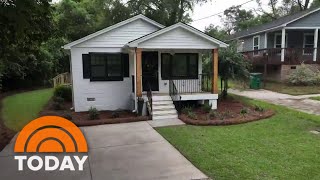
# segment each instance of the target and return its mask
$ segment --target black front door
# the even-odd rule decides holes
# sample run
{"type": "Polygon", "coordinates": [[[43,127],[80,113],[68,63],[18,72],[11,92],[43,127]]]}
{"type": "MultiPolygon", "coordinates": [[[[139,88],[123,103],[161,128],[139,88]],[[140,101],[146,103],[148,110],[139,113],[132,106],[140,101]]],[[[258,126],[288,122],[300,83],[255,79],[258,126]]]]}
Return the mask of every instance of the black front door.
{"type": "Polygon", "coordinates": [[[143,91],[149,91],[151,87],[152,92],[153,91],[159,91],[159,87],[158,70],[158,52],[142,52],[142,79],[143,91]]]}

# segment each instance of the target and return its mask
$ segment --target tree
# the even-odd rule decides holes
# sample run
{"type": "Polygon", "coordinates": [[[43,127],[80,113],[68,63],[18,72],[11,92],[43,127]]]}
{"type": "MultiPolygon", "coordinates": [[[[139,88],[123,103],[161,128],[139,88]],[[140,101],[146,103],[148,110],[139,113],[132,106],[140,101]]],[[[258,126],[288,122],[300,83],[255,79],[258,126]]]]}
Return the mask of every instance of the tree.
{"type": "Polygon", "coordinates": [[[53,9],[50,4],[50,0],[12,0],[8,1],[0,1],[0,40],[1,44],[0,53],[0,61],[2,65],[1,72],[3,79],[3,83],[9,80],[16,79],[22,80],[33,74],[40,69],[40,67],[45,61],[39,62],[36,57],[38,54],[40,45],[49,38],[52,32],[53,23],[52,22],[52,15],[53,9]]]}
{"type": "Polygon", "coordinates": [[[211,24],[207,27],[205,27],[205,31],[204,32],[209,35],[223,41],[227,40],[228,35],[226,31],[227,30],[225,30],[218,26],[216,26],[212,24],[211,24]]]}
{"type": "Polygon", "coordinates": [[[242,31],[254,26],[255,26],[269,22],[273,19],[265,15],[255,15],[252,10],[239,9],[242,7],[240,6],[232,6],[224,11],[224,15],[222,16],[221,16],[224,28],[224,29],[229,35],[235,32],[242,31]]]}
{"type": "Polygon", "coordinates": [[[219,55],[219,76],[221,79],[221,87],[222,97],[224,98],[227,96],[228,92],[228,84],[229,80],[233,79],[236,80],[243,80],[241,81],[248,79],[249,75],[250,63],[244,59],[243,55],[237,52],[236,50],[236,46],[232,44],[227,48],[225,49],[221,49],[219,55]]]}
{"type": "Polygon", "coordinates": [[[173,25],[174,24],[178,22],[183,22],[187,23],[191,21],[190,14],[187,12],[193,11],[194,5],[198,3],[203,3],[209,1],[207,0],[129,0],[128,4],[136,15],[137,14],[141,13],[152,19],[167,26],[173,25]]]}

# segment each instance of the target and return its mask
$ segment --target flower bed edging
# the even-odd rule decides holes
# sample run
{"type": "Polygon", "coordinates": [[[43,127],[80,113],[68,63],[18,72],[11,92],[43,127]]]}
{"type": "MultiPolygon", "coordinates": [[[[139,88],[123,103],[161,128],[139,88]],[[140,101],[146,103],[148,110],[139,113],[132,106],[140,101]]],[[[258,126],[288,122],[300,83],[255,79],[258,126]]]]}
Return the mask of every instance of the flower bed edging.
{"type": "Polygon", "coordinates": [[[260,120],[265,119],[266,119],[273,116],[275,113],[275,112],[271,110],[267,110],[259,115],[260,116],[254,115],[256,116],[247,116],[249,117],[243,116],[242,118],[236,117],[238,118],[233,118],[222,120],[197,120],[191,119],[185,115],[180,115],[179,118],[181,120],[187,124],[191,125],[206,126],[218,126],[233,125],[246,123],[260,120]]]}
{"type": "Polygon", "coordinates": [[[149,120],[149,117],[145,116],[141,116],[141,117],[120,118],[108,119],[89,120],[83,121],[72,121],[73,123],[79,127],[86,126],[93,126],[107,124],[127,123],[134,122],[145,121],[149,120]]]}

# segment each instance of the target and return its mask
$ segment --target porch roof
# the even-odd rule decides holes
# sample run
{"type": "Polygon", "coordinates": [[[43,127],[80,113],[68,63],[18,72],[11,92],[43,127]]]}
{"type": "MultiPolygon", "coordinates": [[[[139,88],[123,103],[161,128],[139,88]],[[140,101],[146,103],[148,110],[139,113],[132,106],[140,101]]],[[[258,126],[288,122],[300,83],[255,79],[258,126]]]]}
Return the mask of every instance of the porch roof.
{"type": "Polygon", "coordinates": [[[250,28],[246,30],[238,32],[230,36],[229,40],[235,40],[233,39],[243,38],[249,36],[255,35],[261,33],[273,30],[277,30],[287,26],[289,24],[297,21],[311,14],[319,11],[320,9],[320,8],[313,8],[313,9],[302,11],[301,12],[290,15],[285,16],[277,19],[269,23],[264,24],[250,28]]]}
{"type": "Polygon", "coordinates": [[[144,36],[132,41],[127,44],[128,47],[133,47],[150,49],[206,49],[210,49],[222,47],[228,47],[228,44],[225,43],[208,35],[197,29],[193,27],[183,23],[178,23],[173,25],[159,30],[150,34],[144,36]]]}

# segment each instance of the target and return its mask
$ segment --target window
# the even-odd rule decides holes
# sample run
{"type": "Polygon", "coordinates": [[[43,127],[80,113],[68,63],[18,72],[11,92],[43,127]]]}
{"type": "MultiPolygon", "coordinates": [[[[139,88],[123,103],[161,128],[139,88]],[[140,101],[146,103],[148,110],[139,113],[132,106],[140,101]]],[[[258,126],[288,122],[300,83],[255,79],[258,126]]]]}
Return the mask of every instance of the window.
{"type": "Polygon", "coordinates": [[[88,54],[83,54],[82,56],[83,68],[83,78],[85,79],[89,79],[92,81],[122,81],[124,76],[125,77],[129,77],[129,55],[120,53],[116,54],[116,53],[112,54],[98,53],[92,53],[88,54]]]}
{"type": "Polygon", "coordinates": [[[122,54],[123,69],[123,73],[124,77],[129,77],[129,54],[122,54]]]}
{"type": "Polygon", "coordinates": [[[260,43],[260,36],[254,36],[253,39],[253,45],[254,55],[258,55],[259,53],[259,51],[257,51],[261,48],[259,47],[260,43]]]}
{"type": "MultiPolygon", "coordinates": [[[[282,34],[280,33],[276,33],[275,35],[274,44],[274,48],[281,48],[282,42],[282,34]]],[[[285,36],[285,47],[287,47],[287,33],[285,36]]]]}
{"type": "Polygon", "coordinates": [[[161,63],[161,69],[162,79],[166,80],[171,79],[197,79],[198,77],[198,54],[194,54],[188,53],[184,54],[180,53],[178,53],[173,55],[167,54],[162,54],[161,63]]]}
{"type": "Polygon", "coordinates": [[[304,50],[303,51],[303,55],[312,55],[314,50],[314,34],[304,34],[304,45],[303,43],[304,47],[303,45],[304,50]]]}
{"type": "Polygon", "coordinates": [[[244,48],[244,40],[239,40],[237,43],[237,52],[243,52],[244,48]]]}

